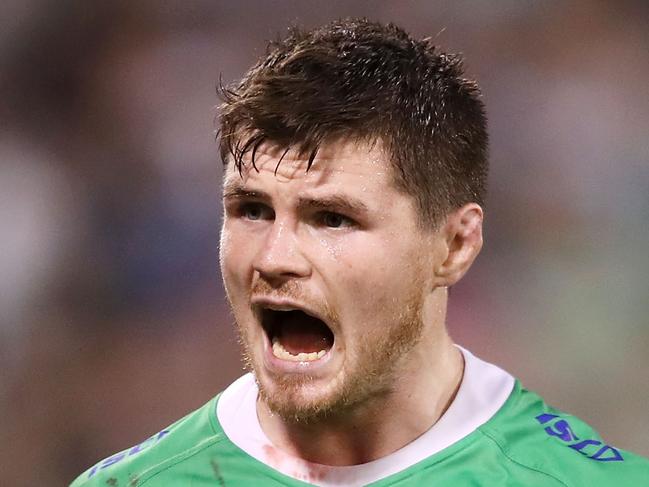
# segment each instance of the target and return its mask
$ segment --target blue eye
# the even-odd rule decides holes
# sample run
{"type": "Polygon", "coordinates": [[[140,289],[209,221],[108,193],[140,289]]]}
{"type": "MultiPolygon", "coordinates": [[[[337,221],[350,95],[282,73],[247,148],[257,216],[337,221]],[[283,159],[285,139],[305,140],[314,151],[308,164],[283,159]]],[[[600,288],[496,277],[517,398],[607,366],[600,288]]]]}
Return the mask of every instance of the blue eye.
{"type": "Polygon", "coordinates": [[[250,220],[257,220],[261,218],[262,213],[260,208],[255,206],[246,206],[248,207],[244,208],[243,212],[246,218],[250,220]]]}
{"type": "Polygon", "coordinates": [[[258,203],[245,203],[240,208],[240,213],[242,217],[248,220],[254,221],[268,219],[273,219],[273,211],[268,207],[262,204],[258,203]]]}
{"type": "Polygon", "coordinates": [[[332,212],[324,212],[321,216],[321,220],[323,225],[330,228],[339,228],[352,226],[354,223],[352,220],[345,216],[338,213],[332,212]]]}

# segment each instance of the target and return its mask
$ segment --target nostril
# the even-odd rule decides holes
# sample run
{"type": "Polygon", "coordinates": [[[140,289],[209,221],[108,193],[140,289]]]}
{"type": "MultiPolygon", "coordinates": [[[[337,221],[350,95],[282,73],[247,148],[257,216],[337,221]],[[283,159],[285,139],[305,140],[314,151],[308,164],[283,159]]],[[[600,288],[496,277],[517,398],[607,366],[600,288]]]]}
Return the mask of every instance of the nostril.
{"type": "Polygon", "coordinates": [[[308,276],[311,271],[311,267],[301,246],[302,242],[294,230],[288,226],[287,222],[276,221],[273,228],[266,237],[253,262],[253,267],[267,280],[271,281],[278,280],[282,281],[288,277],[297,278],[308,276]]]}
{"type": "Polygon", "coordinates": [[[262,278],[270,283],[275,282],[282,282],[290,278],[302,278],[311,275],[311,266],[308,260],[301,253],[294,251],[282,253],[267,254],[261,256],[253,265],[254,270],[258,272],[262,278]]]}

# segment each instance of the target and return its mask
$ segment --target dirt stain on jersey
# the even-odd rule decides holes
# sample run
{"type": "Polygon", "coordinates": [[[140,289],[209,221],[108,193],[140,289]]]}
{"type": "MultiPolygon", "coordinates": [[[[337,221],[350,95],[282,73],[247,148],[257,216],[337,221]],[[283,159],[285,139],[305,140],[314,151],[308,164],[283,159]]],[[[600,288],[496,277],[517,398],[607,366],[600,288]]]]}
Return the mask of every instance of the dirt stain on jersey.
{"type": "Polygon", "coordinates": [[[316,482],[320,482],[326,479],[331,471],[331,468],[325,465],[315,464],[287,454],[279,450],[275,447],[271,445],[264,445],[263,450],[268,464],[277,470],[284,471],[289,471],[291,476],[295,478],[303,481],[312,483],[316,482]]]}
{"type": "Polygon", "coordinates": [[[220,472],[220,469],[218,464],[216,460],[211,458],[210,462],[214,475],[220,486],[225,486],[225,482],[220,472]]]}

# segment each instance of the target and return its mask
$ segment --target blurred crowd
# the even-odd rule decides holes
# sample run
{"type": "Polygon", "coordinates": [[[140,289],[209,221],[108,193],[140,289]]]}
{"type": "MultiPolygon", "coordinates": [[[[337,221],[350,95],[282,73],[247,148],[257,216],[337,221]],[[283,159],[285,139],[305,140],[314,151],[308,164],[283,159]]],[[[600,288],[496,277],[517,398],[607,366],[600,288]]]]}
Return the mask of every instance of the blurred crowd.
{"type": "Polygon", "coordinates": [[[399,24],[418,37],[432,36],[443,49],[465,53],[468,74],[479,79],[490,120],[492,166],[484,252],[464,281],[452,290],[448,324],[455,339],[482,357],[502,365],[551,402],[592,422],[611,444],[649,455],[649,162],[649,3],[642,1],[495,2],[387,1],[179,1],[97,2],[38,0],[6,0],[0,7],[0,453],[0,485],[64,485],[99,459],[138,442],[202,404],[242,372],[238,346],[221,286],[218,265],[221,163],[214,138],[218,81],[233,82],[264,52],[266,41],[284,33],[290,24],[313,26],[344,16],[363,16],[399,24]]]}

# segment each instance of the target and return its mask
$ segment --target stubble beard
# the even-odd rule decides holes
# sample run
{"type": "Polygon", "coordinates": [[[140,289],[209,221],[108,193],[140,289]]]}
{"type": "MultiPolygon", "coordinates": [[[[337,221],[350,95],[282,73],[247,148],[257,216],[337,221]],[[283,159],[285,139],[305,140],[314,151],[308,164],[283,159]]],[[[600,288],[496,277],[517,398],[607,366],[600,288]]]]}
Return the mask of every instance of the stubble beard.
{"type": "Polygon", "coordinates": [[[329,390],[320,394],[306,393],[313,388],[313,378],[307,375],[295,374],[276,376],[268,379],[272,384],[264,384],[261,360],[252,351],[252,344],[245,327],[237,324],[244,362],[247,369],[255,375],[259,391],[259,397],[266,405],[270,411],[289,423],[313,423],[343,415],[370,405],[393,392],[399,377],[400,366],[407,358],[409,352],[415,347],[422,337],[423,325],[421,314],[423,297],[414,291],[399,313],[392,313],[385,308],[384,313],[393,315],[384,321],[392,324],[386,327],[377,327],[357,341],[354,357],[345,360],[343,367],[332,381],[325,387],[329,390]]]}

